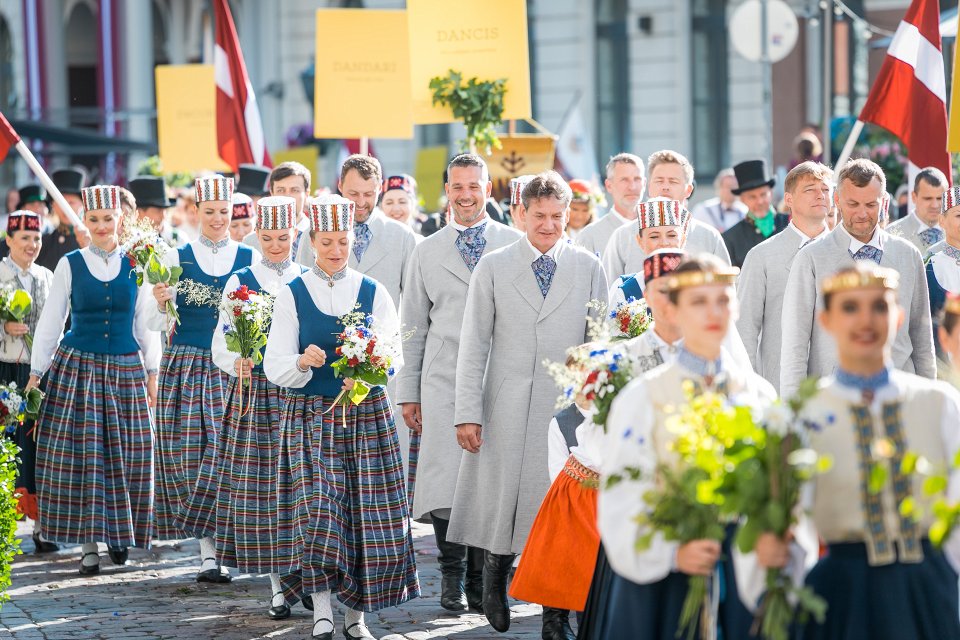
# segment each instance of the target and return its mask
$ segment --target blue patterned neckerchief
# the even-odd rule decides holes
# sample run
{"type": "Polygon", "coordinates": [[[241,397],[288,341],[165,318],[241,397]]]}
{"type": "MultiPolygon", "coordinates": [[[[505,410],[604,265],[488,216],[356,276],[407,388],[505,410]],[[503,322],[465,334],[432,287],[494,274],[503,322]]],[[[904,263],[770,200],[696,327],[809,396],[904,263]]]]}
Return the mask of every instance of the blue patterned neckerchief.
{"type": "Polygon", "coordinates": [[[870,376],[862,376],[848,372],[838,368],[835,373],[835,378],[839,384],[849,388],[855,389],[860,391],[865,402],[871,402],[877,390],[889,384],[890,376],[890,372],[889,368],[885,367],[879,372],[870,376]]]}
{"type": "Polygon", "coordinates": [[[685,347],[680,346],[677,355],[677,363],[684,367],[689,371],[705,379],[714,377],[723,371],[723,364],[722,357],[719,357],[715,360],[708,360],[695,355],[688,351],[685,347]]]}

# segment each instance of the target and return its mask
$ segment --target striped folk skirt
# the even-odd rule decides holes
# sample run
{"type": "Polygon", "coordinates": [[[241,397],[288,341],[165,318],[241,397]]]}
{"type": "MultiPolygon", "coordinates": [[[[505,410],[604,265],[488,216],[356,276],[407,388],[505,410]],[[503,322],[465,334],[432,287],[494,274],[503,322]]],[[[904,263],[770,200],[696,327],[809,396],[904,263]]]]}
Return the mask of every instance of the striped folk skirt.
{"type": "Polygon", "coordinates": [[[196,488],[200,470],[206,456],[212,456],[221,426],[227,377],[212,361],[210,350],[184,345],[174,345],[164,354],[161,362],[158,385],[157,420],[157,491],[156,495],[157,539],[168,540],[186,538],[182,514],[185,506],[196,488]]]}
{"type": "Polygon", "coordinates": [[[277,465],[279,446],[280,389],[267,381],[262,369],[256,368],[251,379],[244,379],[243,405],[250,403],[250,411],[242,418],[238,388],[238,378],[231,376],[227,389],[227,404],[214,455],[204,457],[196,489],[187,501],[181,515],[186,533],[198,537],[215,536],[218,558],[223,565],[237,568],[244,573],[278,573],[275,556],[277,545],[277,465]]]}
{"type": "MultiPolygon", "coordinates": [[[[36,441],[34,437],[35,420],[26,420],[17,427],[15,432],[6,436],[16,442],[19,449],[16,480],[17,508],[18,512],[33,520],[38,520],[38,510],[35,475],[36,463],[36,441]]],[[[30,372],[30,362],[16,363],[0,361],[0,383],[6,384],[15,383],[19,389],[23,390],[29,380],[30,372]]]]}
{"type": "Polygon", "coordinates": [[[554,608],[578,611],[584,610],[600,544],[600,538],[597,526],[597,490],[598,474],[580,463],[574,456],[570,456],[561,472],[553,482],[545,497],[532,527],[511,584],[510,594],[513,598],[554,608]]]}
{"type": "Polygon", "coordinates": [[[376,387],[360,405],[339,406],[327,414],[332,398],[286,393],[282,404],[278,485],[279,493],[279,572],[287,604],[293,604],[302,596],[327,590],[336,591],[341,602],[351,609],[370,612],[401,604],[420,595],[405,494],[402,461],[391,408],[383,387],[376,387]]]}
{"type": "Polygon", "coordinates": [[[114,355],[96,354],[59,346],[48,374],[46,395],[37,422],[37,456],[36,473],[41,527],[45,537],[60,543],[73,544],[100,542],[119,547],[148,547],[153,533],[153,434],[146,390],[146,376],[139,354],[114,355]]]}

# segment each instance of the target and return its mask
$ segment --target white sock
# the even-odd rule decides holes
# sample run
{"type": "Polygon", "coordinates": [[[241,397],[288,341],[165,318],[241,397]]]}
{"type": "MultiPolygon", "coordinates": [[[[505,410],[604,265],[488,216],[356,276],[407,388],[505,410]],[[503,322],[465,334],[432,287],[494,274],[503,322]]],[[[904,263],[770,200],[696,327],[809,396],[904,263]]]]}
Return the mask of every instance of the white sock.
{"type": "Polygon", "coordinates": [[[344,618],[344,626],[354,635],[360,631],[360,629],[366,630],[366,626],[364,620],[364,615],[363,611],[359,611],[348,608],[347,607],[344,618]],[[358,624],[359,628],[350,629],[353,624],[358,624]]]}
{"type": "Polygon", "coordinates": [[[272,594],[271,607],[277,607],[282,606],[285,602],[282,591],[279,574],[275,573],[270,573],[269,575],[271,586],[272,594]]]}
{"type": "Polygon", "coordinates": [[[329,590],[318,593],[311,594],[314,607],[314,625],[312,631],[314,635],[321,633],[334,631],[331,598],[331,592],[329,590]]]}
{"type": "Polygon", "coordinates": [[[206,537],[200,538],[200,557],[202,561],[200,571],[204,571],[217,568],[216,553],[213,537],[206,537]]]}
{"type": "Polygon", "coordinates": [[[82,557],[81,563],[85,566],[94,566],[99,564],[98,545],[94,541],[93,543],[87,543],[83,544],[81,549],[82,557]],[[88,554],[98,554],[96,555],[86,555],[88,554]]]}

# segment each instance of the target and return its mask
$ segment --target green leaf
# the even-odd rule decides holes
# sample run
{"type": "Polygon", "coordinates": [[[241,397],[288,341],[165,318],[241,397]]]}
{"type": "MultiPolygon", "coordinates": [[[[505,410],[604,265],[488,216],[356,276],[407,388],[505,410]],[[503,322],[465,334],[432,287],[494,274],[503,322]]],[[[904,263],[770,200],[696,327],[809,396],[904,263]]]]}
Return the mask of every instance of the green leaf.
{"type": "Polygon", "coordinates": [[[905,475],[912,475],[916,467],[917,461],[919,457],[917,453],[910,451],[905,451],[901,464],[901,473],[905,475]]]}
{"type": "Polygon", "coordinates": [[[934,475],[924,479],[922,490],[925,495],[932,496],[945,492],[948,484],[948,480],[946,476],[942,475],[934,475]]]}
{"type": "Polygon", "coordinates": [[[877,494],[882,490],[887,481],[888,473],[886,465],[879,463],[874,463],[870,469],[868,483],[868,489],[871,494],[877,494]]]}
{"type": "Polygon", "coordinates": [[[17,289],[13,294],[9,302],[9,308],[12,315],[21,323],[26,316],[30,311],[32,304],[32,299],[29,293],[22,289],[17,289]]]}

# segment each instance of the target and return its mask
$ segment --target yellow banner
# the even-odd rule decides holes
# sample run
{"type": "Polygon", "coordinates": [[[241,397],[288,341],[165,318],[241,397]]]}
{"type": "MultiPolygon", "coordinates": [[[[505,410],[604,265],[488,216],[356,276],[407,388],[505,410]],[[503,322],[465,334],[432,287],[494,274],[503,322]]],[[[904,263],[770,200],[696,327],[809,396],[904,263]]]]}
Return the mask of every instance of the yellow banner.
{"type": "Polygon", "coordinates": [[[509,197],[509,182],[511,178],[526,174],[536,174],[554,168],[556,136],[536,134],[515,134],[511,135],[501,135],[502,149],[492,151],[492,155],[486,158],[493,183],[493,195],[498,201],[509,197]]]}
{"type": "Polygon", "coordinates": [[[419,194],[422,199],[425,209],[429,214],[440,209],[440,197],[444,194],[443,185],[443,174],[450,158],[449,152],[446,146],[423,147],[417,151],[414,176],[417,182],[419,194]]]}
{"type": "Polygon", "coordinates": [[[315,68],[314,135],[318,138],[413,138],[413,124],[410,85],[410,69],[406,12],[398,10],[346,9],[318,9],[316,16],[316,51],[315,68]]]}
{"type": "Polygon", "coordinates": [[[430,80],[437,76],[446,77],[451,69],[462,73],[465,81],[476,76],[480,81],[507,78],[504,120],[531,117],[531,100],[526,5],[525,0],[407,0],[409,21],[411,74],[414,121],[418,124],[448,123],[456,121],[448,107],[432,107],[432,93],[429,87],[430,80]]]}
{"type": "MultiPolygon", "coordinates": [[[[953,41],[954,56],[952,74],[950,103],[948,125],[948,132],[947,151],[954,153],[960,152],[960,84],[960,67],[960,42],[953,41]]],[[[960,11],[958,11],[958,34],[960,34],[960,11]]]]}
{"type": "Polygon", "coordinates": [[[207,170],[218,171],[230,171],[230,167],[218,156],[216,122],[216,92],[213,65],[163,65],[155,67],[155,83],[159,155],[166,173],[178,172],[195,173],[207,170]]]}
{"type": "Polygon", "coordinates": [[[312,178],[311,183],[311,191],[323,186],[322,182],[318,182],[318,170],[319,151],[318,147],[313,145],[298,147],[294,147],[272,152],[272,160],[275,167],[283,162],[292,161],[297,162],[305,166],[311,173],[312,178]]]}

